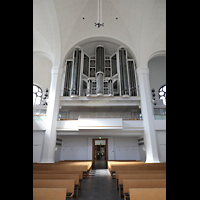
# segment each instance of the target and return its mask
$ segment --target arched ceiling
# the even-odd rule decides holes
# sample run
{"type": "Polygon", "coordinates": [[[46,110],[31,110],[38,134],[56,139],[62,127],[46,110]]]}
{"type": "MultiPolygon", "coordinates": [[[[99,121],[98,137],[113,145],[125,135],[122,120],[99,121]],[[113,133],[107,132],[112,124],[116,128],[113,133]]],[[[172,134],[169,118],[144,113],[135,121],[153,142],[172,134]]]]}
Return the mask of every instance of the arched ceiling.
{"type": "Polygon", "coordinates": [[[52,62],[54,63],[56,59],[62,64],[66,55],[72,47],[80,41],[82,41],[91,37],[106,37],[115,39],[129,46],[131,50],[134,54],[137,62],[142,65],[139,61],[142,60],[147,63],[150,55],[156,52],[166,50],[166,0],[102,0],[103,9],[102,7],[104,27],[98,28],[93,25],[97,19],[97,0],[33,0],[33,52],[44,52],[52,58],[52,62]]]}
{"type": "Polygon", "coordinates": [[[34,41],[33,47],[36,49],[44,48],[50,54],[55,54],[55,36],[57,31],[60,36],[61,53],[63,58],[68,45],[72,41],[78,41],[85,37],[103,35],[113,37],[126,41],[125,37],[128,39],[128,43],[133,47],[135,52],[138,54],[146,51],[147,56],[155,51],[161,50],[165,50],[166,46],[165,42],[166,38],[166,0],[102,0],[103,8],[103,21],[105,26],[100,28],[95,27],[94,24],[97,19],[97,0],[69,0],[65,1],[61,0],[33,0],[33,25],[34,31],[33,35],[34,41]],[[55,26],[54,21],[56,20],[59,25],[59,30],[55,30],[55,26]],[[52,9],[54,8],[56,15],[52,15],[52,9]],[[53,8],[51,7],[49,2],[51,2],[53,8]]]}

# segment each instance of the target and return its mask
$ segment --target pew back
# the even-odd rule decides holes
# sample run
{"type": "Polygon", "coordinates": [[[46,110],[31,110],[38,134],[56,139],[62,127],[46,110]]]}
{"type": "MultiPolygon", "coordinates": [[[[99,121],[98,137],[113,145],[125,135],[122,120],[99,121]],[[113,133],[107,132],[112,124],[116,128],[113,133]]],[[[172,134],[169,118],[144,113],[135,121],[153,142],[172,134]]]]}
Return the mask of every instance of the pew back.
{"type": "Polygon", "coordinates": [[[114,173],[116,173],[116,179],[118,179],[118,174],[166,174],[166,170],[118,170],[114,173]]]}
{"type": "Polygon", "coordinates": [[[126,179],[166,179],[166,174],[119,174],[118,177],[118,184],[123,184],[123,180],[126,179]]]}
{"type": "Polygon", "coordinates": [[[166,163],[142,163],[138,164],[134,164],[130,165],[132,164],[116,165],[110,167],[111,171],[122,170],[166,170],[166,163]]]}
{"type": "Polygon", "coordinates": [[[33,188],[67,188],[67,192],[75,194],[74,193],[74,187],[75,183],[74,179],[63,180],[49,179],[33,179],[33,188]]]}
{"type": "Polygon", "coordinates": [[[33,179],[73,179],[75,180],[75,184],[79,185],[79,175],[77,174],[33,174],[33,179]]]}
{"type": "Polygon", "coordinates": [[[81,171],[74,171],[60,170],[33,170],[33,174],[78,174],[79,175],[79,179],[83,179],[83,172],[81,171]]]}
{"type": "Polygon", "coordinates": [[[123,182],[123,187],[124,193],[128,193],[129,192],[129,188],[166,188],[166,179],[124,179],[123,182]]]}
{"type": "Polygon", "coordinates": [[[80,165],[79,167],[79,165],[73,166],[68,165],[56,164],[45,164],[47,163],[43,164],[43,163],[41,164],[34,164],[33,166],[33,170],[61,170],[76,171],[86,171],[88,170],[88,166],[84,165],[80,165]]]}
{"type": "Polygon", "coordinates": [[[66,200],[67,189],[65,188],[33,188],[33,200],[66,200]]]}
{"type": "Polygon", "coordinates": [[[166,188],[136,188],[138,189],[134,188],[130,188],[129,190],[130,200],[166,200],[166,188]]]}

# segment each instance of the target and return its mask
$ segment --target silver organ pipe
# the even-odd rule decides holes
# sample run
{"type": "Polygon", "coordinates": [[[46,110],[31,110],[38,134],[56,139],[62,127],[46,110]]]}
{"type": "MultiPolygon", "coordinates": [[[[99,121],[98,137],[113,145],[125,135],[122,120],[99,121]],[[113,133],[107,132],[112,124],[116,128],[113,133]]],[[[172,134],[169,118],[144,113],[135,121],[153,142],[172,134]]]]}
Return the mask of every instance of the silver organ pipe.
{"type": "Polygon", "coordinates": [[[113,88],[112,79],[109,79],[108,82],[108,92],[109,96],[112,96],[113,94],[113,88]]]}
{"type": "Polygon", "coordinates": [[[129,75],[130,90],[130,95],[133,96],[137,96],[136,87],[135,73],[134,68],[133,61],[128,61],[129,75]]]}
{"type": "Polygon", "coordinates": [[[122,96],[126,96],[129,95],[129,90],[128,79],[127,72],[126,57],[126,52],[124,48],[121,48],[119,51],[119,55],[120,69],[121,89],[121,94],[122,96]]]}
{"type": "Polygon", "coordinates": [[[74,59],[72,71],[71,84],[71,96],[79,96],[79,90],[80,74],[80,68],[81,54],[81,50],[80,50],[77,48],[76,47],[74,54],[74,59]]]}
{"type": "Polygon", "coordinates": [[[96,72],[100,72],[98,71],[104,72],[104,47],[102,46],[98,46],[96,49],[96,72]]]}
{"type": "Polygon", "coordinates": [[[69,96],[70,94],[71,79],[72,64],[72,61],[68,61],[67,63],[65,76],[64,89],[63,96],[69,96]]]}
{"type": "Polygon", "coordinates": [[[104,48],[102,46],[98,46],[96,49],[96,73],[97,85],[96,94],[99,95],[103,95],[103,84],[104,68],[104,48]]]}
{"type": "Polygon", "coordinates": [[[92,93],[92,80],[89,78],[87,81],[87,96],[90,96],[92,93]]]}
{"type": "Polygon", "coordinates": [[[96,87],[97,85],[96,91],[98,96],[101,95],[103,95],[103,72],[99,71],[101,72],[97,72],[96,74],[97,78],[97,81],[96,84],[97,82],[96,87]]]}

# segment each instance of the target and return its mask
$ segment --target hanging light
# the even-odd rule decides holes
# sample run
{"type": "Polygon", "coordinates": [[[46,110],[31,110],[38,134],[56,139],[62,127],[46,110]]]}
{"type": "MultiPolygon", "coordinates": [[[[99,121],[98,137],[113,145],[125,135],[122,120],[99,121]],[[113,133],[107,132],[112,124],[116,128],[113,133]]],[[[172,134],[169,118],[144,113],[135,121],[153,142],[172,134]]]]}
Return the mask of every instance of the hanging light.
{"type": "Polygon", "coordinates": [[[97,0],[97,23],[95,23],[95,27],[96,25],[99,29],[100,26],[104,26],[104,23],[102,23],[102,0],[97,0]]]}

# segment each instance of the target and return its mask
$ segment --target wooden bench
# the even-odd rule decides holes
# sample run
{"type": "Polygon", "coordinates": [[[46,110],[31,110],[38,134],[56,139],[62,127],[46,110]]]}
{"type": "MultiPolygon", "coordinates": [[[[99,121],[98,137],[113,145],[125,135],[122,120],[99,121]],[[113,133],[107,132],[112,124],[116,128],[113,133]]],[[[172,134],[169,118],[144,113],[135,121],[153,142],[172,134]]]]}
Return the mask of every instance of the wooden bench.
{"type": "Polygon", "coordinates": [[[83,172],[81,171],[74,171],[60,170],[33,170],[33,174],[78,174],[79,176],[79,181],[80,185],[79,189],[81,190],[82,186],[83,172]]]}
{"type": "Polygon", "coordinates": [[[73,200],[74,191],[74,187],[75,183],[74,179],[63,180],[49,179],[33,179],[33,188],[67,188],[67,193],[66,197],[68,198],[72,198],[70,199],[73,200]]]}
{"type": "Polygon", "coordinates": [[[138,189],[134,188],[130,188],[129,191],[130,196],[130,200],[166,200],[166,188],[136,188],[138,189]]]}
{"type": "MultiPolygon", "coordinates": [[[[124,196],[124,200],[126,200],[127,197],[129,197],[129,188],[166,188],[166,179],[124,179],[123,182],[123,188],[124,196]]],[[[120,197],[121,199],[121,196],[120,197]]]]}
{"type": "Polygon", "coordinates": [[[55,163],[36,163],[38,164],[33,164],[33,170],[59,170],[76,171],[82,171],[84,179],[85,177],[86,179],[89,173],[91,168],[87,165],[77,165],[79,164],[72,165],[68,163],[61,164],[55,163]]]}
{"type": "Polygon", "coordinates": [[[67,190],[66,188],[33,188],[33,200],[66,200],[67,190]]]}
{"type": "Polygon", "coordinates": [[[119,174],[118,177],[119,191],[119,195],[121,198],[123,186],[123,180],[132,179],[166,179],[166,174],[119,174]]]}
{"type": "Polygon", "coordinates": [[[78,190],[80,186],[79,181],[79,175],[77,174],[33,174],[33,179],[57,179],[55,180],[62,179],[74,179],[75,181],[75,190],[76,198],[78,198],[78,190]]]}
{"type": "Polygon", "coordinates": [[[130,160],[132,161],[108,161],[108,168],[110,172],[112,171],[112,167],[115,166],[125,166],[132,165],[145,164],[144,162],[138,161],[134,161],[130,160]]]}
{"type": "Polygon", "coordinates": [[[141,163],[139,164],[135,164],[129,165],[119,166],[121,165],[112,166],[112,169],[111,167],[110,171],[112,178],[114,178],[113,174],[118,170],[166,170],[166,163],[141,163]]]}
{"type": "Polygon", "coordinates": [[[121,174],[166,174],[166,170],[117,170],[115,173],[116,181],[116,186],[118,190],[118,175],[121,174]]]}

